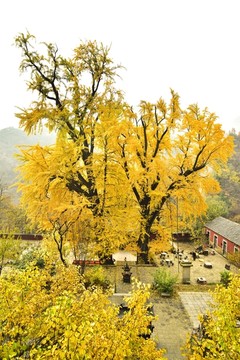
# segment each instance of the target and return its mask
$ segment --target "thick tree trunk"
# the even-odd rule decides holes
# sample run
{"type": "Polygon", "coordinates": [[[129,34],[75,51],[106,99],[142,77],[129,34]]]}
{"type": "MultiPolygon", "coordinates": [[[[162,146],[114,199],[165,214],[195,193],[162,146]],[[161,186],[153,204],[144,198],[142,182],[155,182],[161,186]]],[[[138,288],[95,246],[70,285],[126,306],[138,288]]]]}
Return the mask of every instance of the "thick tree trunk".
{"type": "Polygon", "coordinates": [[[151,230],[154,223],[156,219],[159,219],[160,213],[160,212],[162,208],[169,196],[166,196],[162,197],[161,201],[154,211],[150,212],[150,204],[151,200],[150,197],[146,196],[142,201],[140,204],[141,206],[142,211],[141,212],[142,216],[145,221],[143,225],[143,230],[142,234],[140,234],[138,241],[138,245],[140,249],[141,253],[140,253],[139,257],[145,264],[149,263],[149,243],[151,239],[151,230]]]}
{"type": "Polygon", "coordinates": [[[138,245],[140,249],[140,252],[138,256],[139,260],[140,261],[146,263],[144,264],[148,264],[149,262],[149,245],[150,237],[149,233],[145,233],[140,235],[138,241],[138,245]]]}

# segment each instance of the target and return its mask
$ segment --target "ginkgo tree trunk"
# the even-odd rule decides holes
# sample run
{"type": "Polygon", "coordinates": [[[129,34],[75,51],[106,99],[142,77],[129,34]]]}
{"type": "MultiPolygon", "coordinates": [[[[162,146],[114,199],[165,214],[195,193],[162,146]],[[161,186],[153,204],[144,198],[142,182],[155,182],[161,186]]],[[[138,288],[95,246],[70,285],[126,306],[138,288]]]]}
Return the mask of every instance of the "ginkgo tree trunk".
{"type": "Polygon", "coordinates": [[[214,113],[210,113],[208,109],[200,110],[197,105],[191,105],[185,110],[180,109],[179,96],[172,90],[169,105],[162,98],[155,104],[141,101],[138,114],[133,112],[122,123],[122,127],[118,137],[119,155],[123,169],[131,187],[132,192],[136,198],[141,216],[141,230],[138,241],[144,261],[148,262],[149,243],[154,226],[166,224],[169,200],[175,203],[181,201],[182,214],[187,222],[199,215],[206,210],[205,193],[213,193],[219,190],[219,186],[213,177],[213,171],[219,170],[227,161],[232,152],[233,146],[232,138],[226,135],[217,122],[217,118],[214,113]]]}

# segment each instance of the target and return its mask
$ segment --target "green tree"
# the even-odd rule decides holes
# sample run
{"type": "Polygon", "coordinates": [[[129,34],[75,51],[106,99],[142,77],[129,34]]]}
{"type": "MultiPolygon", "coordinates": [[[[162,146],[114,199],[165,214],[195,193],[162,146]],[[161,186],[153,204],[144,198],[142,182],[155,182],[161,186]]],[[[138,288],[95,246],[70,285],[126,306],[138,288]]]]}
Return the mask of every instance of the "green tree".
{"type": "Polygon", "coordinates": [[[229,210],[228,205],[225,200],[221,195],[215,195],[207,197],[207,203],[208,207],[206,215],[206,221],[210,221],[219,216],[227,217],[229,210]]]}
{"type": "Polygon", "coordinates": [[[232,220],[240,223],[239,214],[240,210],[239,206],[240,192],[239,181],[240,183],[240,167],[239,163],[240,145],[240,134],[236,134],[233,130],[230,135],[233,136],[234,142],[234,151],[232,155],[228,161],[228,166],[223,173],[218,175],[217,178],[221,186],[221,198],[224,200],[228,207],[228,212],[227,217],[232,220]]]}
{"type": "Polygon", "coordinates": [[[27,219],[26,213],[23,207],[21,207],[19,203],[13,201],[12,195],[7,185],[4,185],[0,180],[0,231],[3,233],[29,233],[34,229],[30,225],[27,219]]]}
{"type": "Polygon", "coordinates": [[[206,237],[204,233],[203,235],[203,228],[206,223],[207,222],[212,220],[219,216],[228,217],[229,211],[229,205],[222,195],[221,191],[219,194],[210,195],[206,196],[206,201],[207,209],[205,213],[197,217],[196,221],[192,229],[192,234],[194,238],[201,239],[204,244],[206,241],[206,237]]]}

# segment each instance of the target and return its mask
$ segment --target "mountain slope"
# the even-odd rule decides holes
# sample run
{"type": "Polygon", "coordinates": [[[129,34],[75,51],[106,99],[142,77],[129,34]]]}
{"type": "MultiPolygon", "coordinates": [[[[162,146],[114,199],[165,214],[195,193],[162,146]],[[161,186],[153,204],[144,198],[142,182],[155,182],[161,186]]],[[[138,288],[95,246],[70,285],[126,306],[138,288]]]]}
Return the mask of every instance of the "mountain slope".
{"type": "Polygon", "coordinates": [[[26,135],[23,130],[11,127],[3,129],[0,130],[0,180],[1,184],[7,185],[11,185],[15,182],[16,178],[16,174],[15,169],[18,165],[18,161],[14,155],[20,152],[17,146],[28,145],[32,145],[36,144],[45,145],[53,144],[55,141],[55,136],[50,134],[50,135],[45,133],[41,135],[26,135]]]}

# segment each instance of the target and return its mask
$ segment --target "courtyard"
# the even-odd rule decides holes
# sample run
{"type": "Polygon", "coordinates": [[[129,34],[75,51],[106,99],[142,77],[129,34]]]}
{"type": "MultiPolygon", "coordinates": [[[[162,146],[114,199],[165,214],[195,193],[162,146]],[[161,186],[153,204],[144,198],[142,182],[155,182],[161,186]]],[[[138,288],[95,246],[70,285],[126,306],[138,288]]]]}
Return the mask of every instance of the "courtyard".
{"type": "MultiPolygon", "coordinates": [[[[183,257],[192,261],[192,265],[190,269],[190,284],[182,284],[182,275],[183,269],[175,254],[169,253],[168,257],[174,265],[169,266],[166,264],[161,266],[161,259],[160,255],[156,255],[156,266],[146,265],[130,265],[131,272],[131,276],[139,280],[144,283],[152,284],[155,271],[159,267],[165,267],[173,274],[178,275],[178,282],[173,296],[169,298],[165,298],[153,293],[151,299],[156,317],[154,324],[154,329],[152,337],[155,339],[159,347],[166,349],[166,359],[171,360],[183,360],[182,348],[186,342],[187,337],[199,323],[199,315],[204,313],[210,308],[210,304],[212,299],[211,292],[220,281],[221,277],[221,272],[225,270],[225,266],[229,265],[228,260],[218,253],[212,255],[209,248],[208,255],[201,255],[193,261],[192,256],[193,246],[188,243],[179,243],[178,247],[181,252],[183,251],[183,257]],[[206,284],[201,284],[196,281],[200,277],[206,279],[206,284]],[[207,263],[211,263],[211,268],[203,265],[207,263]]],[[[122,265],[116,265],[118,266],[108,267],[108,273],[111,279],[111,282],[115,284],[115,293],[124,298],[124,294],[128,294],[132,289],[131,284],[124,283],[122,279],[122,265]]],[[[229,270],[235,273],[239,273],[238,269],[231,265],[229,270]]]]}

